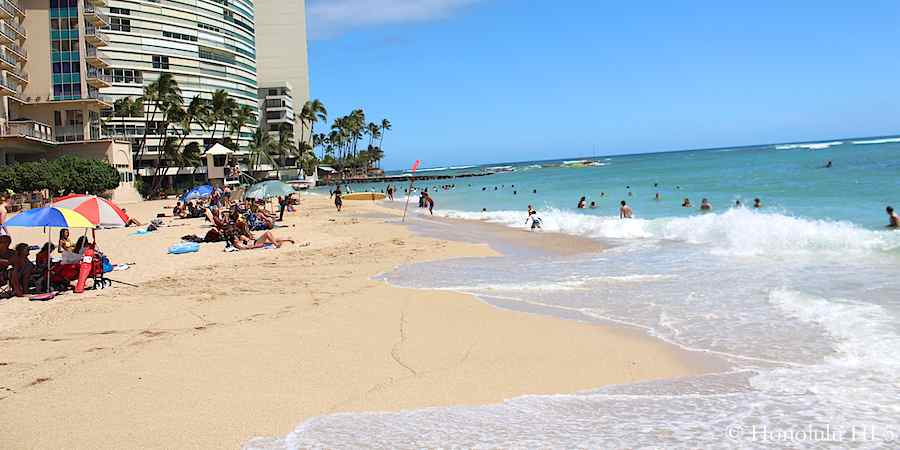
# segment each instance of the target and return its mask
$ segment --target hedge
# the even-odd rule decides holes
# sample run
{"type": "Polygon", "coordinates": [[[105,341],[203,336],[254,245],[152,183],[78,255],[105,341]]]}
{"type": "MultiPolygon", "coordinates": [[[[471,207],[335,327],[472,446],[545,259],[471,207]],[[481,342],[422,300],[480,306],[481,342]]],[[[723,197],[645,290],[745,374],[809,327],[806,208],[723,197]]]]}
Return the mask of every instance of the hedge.
{"type": "Polygon", "coordinates": [[[109,190],[115,189],[119,185],[120,175],[116,169],[104,161],[87,159],[71,156],[63,156],[56,159],[21,163],[0,167],[0,190],[5,191],[10,190],[14,192],[28,192],[48,189],[52,195],[64,195],[72,193],[85,193],[97,195],[109,190]]]}

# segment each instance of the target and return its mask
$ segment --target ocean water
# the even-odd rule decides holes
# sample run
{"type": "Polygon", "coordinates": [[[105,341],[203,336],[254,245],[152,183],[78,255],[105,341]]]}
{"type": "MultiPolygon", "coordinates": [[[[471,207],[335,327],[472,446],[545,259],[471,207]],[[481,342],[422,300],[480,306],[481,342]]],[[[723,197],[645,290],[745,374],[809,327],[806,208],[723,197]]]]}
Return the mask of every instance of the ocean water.
{"type": "MultiPolygon", "coordinates": [[[[395,285],[467,292],[500,307],[634,327],[674,345],[723,358],[729,367],[718,373],[683,379],[612,386],[572,395],[525,396],[494,405],[331,415],[308,420],[287,436],[253,439],[246,448],[427,448],[898,448],[900,444],[900,231],[886,230],[885,205],[900,205],[900,139],[880,138],[587,159],[594,164],[567,164],[563,161],[496,164],[513,170],[488,176],[426,183],[436,202],[436,215],[524,227],[526,205],[537,207],[545,230],[595,238],[612,247],[603,252],[572,257],[545,255],[441,261],[400,268],[382,277],[395,285]],[[616,206],[623,199],[634,207],[636,219],[618,220],[616,206]],[[580,195],[600,205],[595,209],[575,210],[580,195]],[[715,206],[712,213],[701,214],[695,207],[706,197],[715,206]],[[734,206],[738,199],[748,206],[756,196],[764,201],[761,209],[734,206]],[[681,208],[684,197],[690,198],[695,208],[681,208]],[[457,185],[449,191],[436,186],[448,183],[457,185]]],[[[414,221],[430,220],[421,210],[413,207],[414,221]]]]}

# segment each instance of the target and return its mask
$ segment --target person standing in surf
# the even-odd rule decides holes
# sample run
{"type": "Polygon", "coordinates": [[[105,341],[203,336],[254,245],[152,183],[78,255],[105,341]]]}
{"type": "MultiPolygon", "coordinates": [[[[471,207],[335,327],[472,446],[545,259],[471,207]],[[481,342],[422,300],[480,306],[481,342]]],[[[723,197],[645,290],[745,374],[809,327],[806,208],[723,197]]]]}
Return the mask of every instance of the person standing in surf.
{"type": "Polygon", "coordinates": [[[426,192],[423,193],[423,194],[426,207],[428,208],[430,214],[433,215],[434,201],[432,197],[426,192]]]}
{"type": "Polygon", "coordinates": [[[895,212],[893,207],[887,205],[886,212],[889,218],[889,223],[887,227],[893,229],[900,229],[900,217],[895,212]]]}
{"type": "Polygon", "coordinates": [[[393,185],[388,185],[387,189],[386,190],[387,195],[390,201],[394,201],[394,189],[393,185]]]}
{"type": "Polygon", "coordinates": [[[631,207],[627,205],[626,200],[625,202],[624,200],[620,202],[621,207],[620,208],[620,219],[631,219],[633,215],[633,212],[631,207]]]}

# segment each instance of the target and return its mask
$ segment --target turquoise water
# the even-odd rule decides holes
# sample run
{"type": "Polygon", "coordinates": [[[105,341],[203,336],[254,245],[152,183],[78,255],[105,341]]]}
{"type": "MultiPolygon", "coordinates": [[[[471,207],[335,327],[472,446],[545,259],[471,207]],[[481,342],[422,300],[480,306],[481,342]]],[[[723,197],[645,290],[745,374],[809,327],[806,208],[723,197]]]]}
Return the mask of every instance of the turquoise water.
{"type": "MultiPolygon", "coordinates": [[[[544,255],[440,261],[400,268],[380,278],[399,286],[466,292],[499,307],[634,328],[684,349],[722,358],[728,367],[716,374],[673,380],[610,386],[579,394],[525,396],[494,405],[433,408],[397,413],[360,413],[323,416],[306,421],[286,437],[252,440],[246,448],[873,448],[898,448],[900,433],[900,231],[886,230],[885,205],[900,206],[900,140],[873,139],[598,158],[588,167],[560,167],[563,161],[512,164],[511,171],[488,176],[426,183],[436,202],[436,215],[523,228],[527,204],[536,206],[547,230],[596,239],[611,247],[606,251],[572,257],[544,255]],[[635,220],[618,219],[617,202],[624,199],[634,206],[635,220]],[[599,204],[598,209],[576,210],[580,195],[599,204]],[[756,196],[763,200],[764,208],[732,207],[737,199],[749,205],[756,196]],[[700,213],[696,207],[705,196],[715,205],[712,213],[700,213]],[[694,209],[681,208],[682,198],[691,198],[694,209]],[[449,183],[457,186],[446,191],[437,186],[449,183]]],[[[434,220],[423,210],[414,207],[410,221],[423,229],[434,220]]]]}
{"type": "MultiPolygon", "coordinates": [[[[702,198],[708,198],[717,211],[733,206],[738,199],[747,206],[758,196],[765,206],[791,216],[852,222],[867,228],[877,228],[887,224],[884,207],[893,203],[900,209],[900,142],[876,143],[886,139],[839,141],[817,145],[828,147],[814,150],[789,144],[594,158],[601,166],[575,168],[558,167],[564,160],[509,164],[516,171],[475,178],[420,182],[420,187],[429,187],[439,210],[481,211],[524,210],[529,203],[541,209],[551,208],[574,210],[581,195],[597,203],[599,208],[580,212],[597,216],[616,215],[619,201],[624,200],[633,206],[638,218],[682,217],[695,214],[702,198]],[[446,192],[437,187],[447,183],[456,183],[456,189],[446,192]],[[680,207],[684,198],[689,198],[695,208],[687,209],[680,207]],[[823,169],[828,160],[834,162],[831,169],[823,169]],[[662,201],[654,200],[658,191],[662,201]]],[[[356,190],[383,190],[386,184],[352,186],[356,190]]],[[[455,172],[476,171],[499,165],[486,165],[455,172]]],[[[454,171],[419,172],[440,175],[454,171]]]]}

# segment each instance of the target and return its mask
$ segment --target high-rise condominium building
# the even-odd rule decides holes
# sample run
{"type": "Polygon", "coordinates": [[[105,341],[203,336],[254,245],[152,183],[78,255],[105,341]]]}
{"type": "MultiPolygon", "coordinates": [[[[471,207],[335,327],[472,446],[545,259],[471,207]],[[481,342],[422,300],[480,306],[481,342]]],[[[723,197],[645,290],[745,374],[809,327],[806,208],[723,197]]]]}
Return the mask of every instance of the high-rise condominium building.
{"type": "MultiPolygon", "coordinates": [[[[108,66],[104,72],[110,76],[111,86],[102,90],[114,99],[126,97],[137,98],[143,94],[143,88],[165,72],[171,73],[181,89],[185,104],[196,95],[209,100],[215,90],[223,89],[240,104],[249,106],[258,115],[258,104],[254,6],[252,0],[109,0],[109,46],[103,49],[108,66]]],[[[237,136],[223,123],[203,129],[195,126],[188,141],[200,142],[205,149],[228,133],[243,146],[251,139],[256,126],[255,122],[247,124],[237,136]]],[[[108,132],[114,136],[143,137],[145,118],[117,119],[107,122],[108,132]]],[[[160,141],[156,126],[151,124],[149,134],[151,138],[137,165],[147,167],[156,156],[160,141]]],[[[145,105],[149,117],[154,118],[151,105],[145,105]]],[[[161,120],[161,114],[156,113],[155,120],[161,120]]]]}
{"type": "Polygon", "coordinates": [[[101,135],[101,110],[111,107],[110,100],[100,94],[99,88],[110,86],[109,79],[101,70],[108,65],[99,49],[108,44],[108,38],[99,30],[110,22],[98,8],[106,0],[0,0],[0,112],[0,165],[45,158],[49,159],[66,154],[105,160],[117,167],[122,177],[121,195],[127,190],[133,191],[133,176],[131,150],[128,142],[106,138],[101,135]]]}
{"type": "MultiPolygon", "coordinates": [[[[301,0],[284,1],[280,0],[257,0],[257,56],[258,78],[261,87],[287,88],[292,103],[293,113],[293,122],[288,125],[282,119],[285,115],[269,110],[270,115],[283,127],[289,125],[294,127],[295,142],[299,140],[301,134],[308,136],[308,130],[303,134],[300,129],[298,121],[302,107],[309,98],[309,80],[305,1],[301,0]]],[[[261,90],[260,101],[268,101],[270,96],[268,90],[261,90]]]]}

